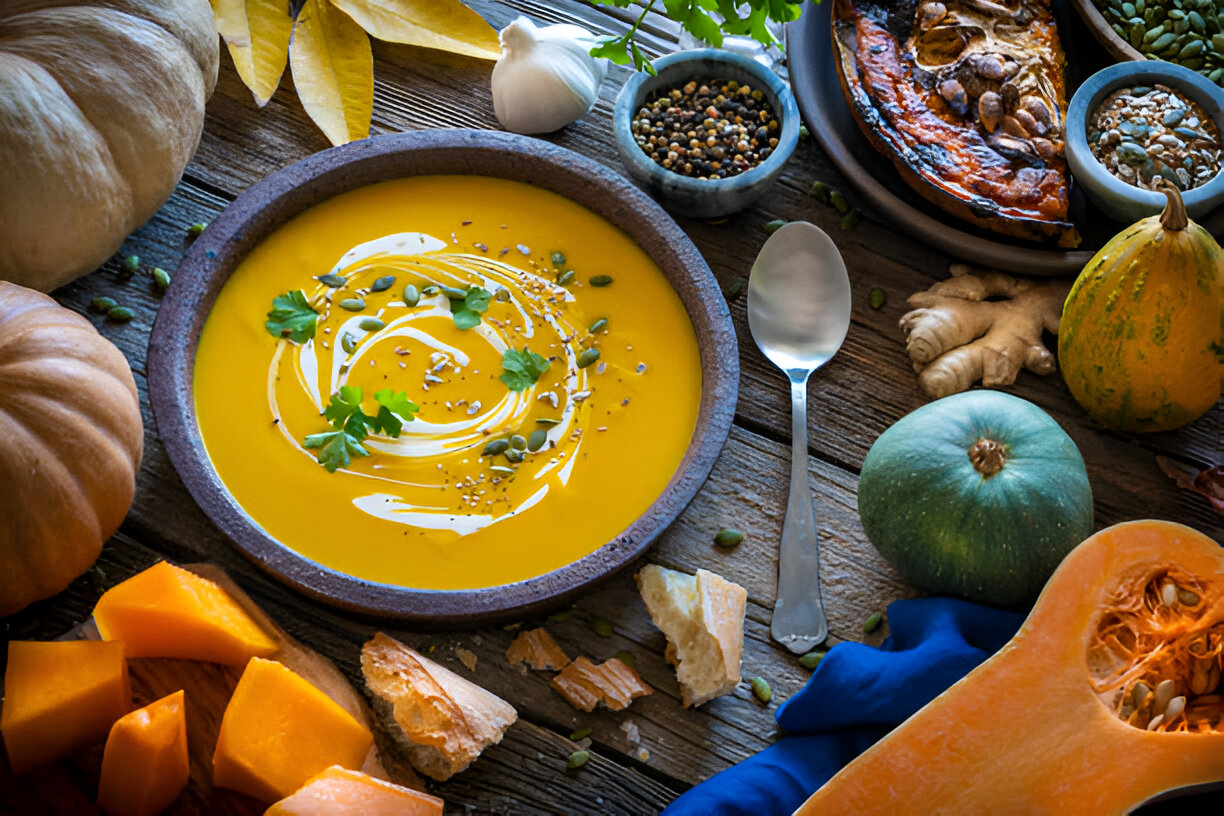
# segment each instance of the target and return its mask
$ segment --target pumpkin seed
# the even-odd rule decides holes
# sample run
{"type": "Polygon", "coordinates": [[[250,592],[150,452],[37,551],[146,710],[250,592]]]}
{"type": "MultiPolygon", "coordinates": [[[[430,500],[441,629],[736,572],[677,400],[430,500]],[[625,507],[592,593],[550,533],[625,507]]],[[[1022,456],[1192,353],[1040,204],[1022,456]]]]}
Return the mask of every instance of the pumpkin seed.
{"type": "Polygon", "coordinates": [[[364,309],[366,305],[363,299],[357,298],[348,298],[343,300],[338,304],[340,308],[347,310],[347,311],[358,312],[364,309]]]}
{"type": "Polygon", "coordinates": [[[813,181],[809,194],[825,205],[831,204],[831,197],[834,190],[828,185],[821,181],[813,181]]]}
{"type": "Polygon", "coordinates": [[[1200,597],[1197,593],[1180,587],[1177,592],[1177,598],[1183,605],[1192,606],[1198,604],[1200,597]]]}
{"type": "Polygon", "coordinates": [[[441,286],[440,290],[449,300],[464,300],[467,295],[467,290],[460,288],[448,286],[441,286]]]}
{"type": "Polygon", "coordinates": [[[509,444],[510,448],[521,451],[527,448],[527,441],[521,434],[514,434],[509,439],[509,444]]]}
{"type": "Polygon", "coordinates": [[[132,309],[122,306],[114,306],[107,311],[106,316],[109,320],[120,323],[126,323],[133,319],[134,313],[132,309]]]}
{"type": "Polygon", "coordinates": [[[192,241],[200,235],[207,226],[207,222],[198,222],[191,224],[186,230],[188,241],[192,241]]]}
{"type": "Polygon", "coordinates": [[[578,729],[571,733],[569,737],[572,741],[577,741],[585,738],[593,732],[593,727],[587,726],[578,729]]]}
{"type": "Polygon", "coordinates": [[[594,334],[607,327],[609,321],[605,318],[599,318],[590,325],[587,332],[594,334]]]}
{"type": "Polygon", "coordinates": [[[1186,699],[1183,695],[1171,699],[1168,704],[1163,715],[1165,722],[1170,722],[1183,713],[1186,705],[1186,699]]]}
{"type": "Polygon", "coordinates": [[[540,450],[544,445],[547,440],[547,432],[542,429],[535,429],[530,435],[527,442],[527,450],[534,452],[540,450]]]}
{"type": "Polygon", "coordinates": [[[89,306],[90,310],[99,314],[106,314],[113,308],[117,306],[117,302],[112,298],[108,297],[98,297],[91,300],[89,306]]]}
{"type": "Polygon", "coordinates": [[[563,252],[555,251],[551,253],[550,259],[553,265],[559,267],[565,265],[567,259],[563,252]]]}
{"type": "Polygon", "coordinates": [[[536,418],[535,422],[540,425],[551,426],[559,425],[562,420],[546,417],[536,418]]]}
{"type": "Polygon", "coordinates": [[[767,234],[771,234],[775,232],[787,223],[785,220],[779,219],[767,222],[762,225],[762,228],[767,234]]]}
{"type": "Polygon", "coordinates": [[[513,464],[518,464],[524,461],[524,457],[523,451],[511,448],[504,452],[504,456],[507,461],[513,464]]]}
{"type": "Polygon", "coordinates": [[[584,766],[589,760],[589,752],[585,750],[579,750],[571,753],[567,759],[566,764],[567,769],[574,770],[584,766]]]}
{"type": "Polygon", "coordinates": [[[849,203],[842,192],[836,190],[830,190],[830,203],[839,214],[844,215],[848,214],[851,210],[849,203]]]}
{"type": "Polygon", "coordinates": [[[631,652],[624,650],[620,650],[615,653],[614,657],[619,660],[631,669],[636,669],[636,661],[634,656],[631,652]]]}
{"type": "Polygon", "coordinates": [[[872,309],[878,310],[884,306],[886,301],[886,292],[881,288],[875,288],[871,290],[869,297],[869,304],[872,309]]]}
{"type": "Polygon", "coordinates": [[[1151,689],[1146,683],[1139,681],[1132,687],[1131,696],[1133,708],[1136,710],[1142,709],[1151,693],[1151,689]]]}
{"type": "Polygon", "coordinates": [[[725,549],[730,549],[739,546],[742,542],[744,538],[744,534],[738,530],[731,528],[724,528],[717,533],[714,538],[714,543],[718,546],[725,549]]]}
{"type": "Polygon", "coordinates": [[[420,298],[420,293],[415,285],[409,284],[405,286],[402,295],[402,299],[405,304],[410,307],[414,307],[418,305],[420,298]]]}
{"type": "Polygon", "coordinates": [[[556,281],[559,285],[564,286],[568,284],[574,280],[576,274],[573,269],[567,269],[558,276],[556,281]]]}
{"type": "MultiPolygon", "coordinates": [[[[1163,24],[1155,26],[1148,31],[1143,38],[1143,45],[1150,46],[1155,43],[1156,40],[1160,38],[1165,34],[1165,30],[1163,24]]],[[[1144,94],[1139,94],[1137,88],[1131,92],[1133,96],[1141,96],[1144,94]]]]}
{"type": "Polygon", "coordinates": [[[869,616],[863,624],[863,633],[870,634],[879,628],[883,620],[883,615],[879,611],[869,616]]]}
{"type": "Polygon", "coordinates": [[[609,285],[613,282],[613,278],[608,275],[597,275],[590,278],[589,281],[590,285],[596,287],[604,287],[609,285]]]}
{"type": "Polygon", "coordinates": [[[591,624],[591,629],[597,634],[603,637],[609,637],[613,634],[614,628],[611,622],[602,618],[595,618],[591,624]]]}
{"type": "Polygon", "coordinates": [[[598,349],[592,348],[588,348],[578,355],[576,362],[577,368],[584,368],[589,366],[599,359],[600,353],[598,349]]]}
{"type": "Polygon", "coordinates": [[[371,285],[370,288],[372,292],[381,292],[391,288],[396,281],[396,277],[392,275],[378,277],[371,285]]]}
{"type": "Polygon", "coordinates": [[[341,347],[345,352],[350,354],[354,352],[356,347],[356,343],[353,337],[348,333],[346,332],[341,335],[341,347]]]}
{"type": "Polygon", "coordinates": [[[769,683],[761,677],[757,676],[750,681],[751,691],[758,701],[768,706],[772,698],[772,690],[769,683]]]}
{"type": "Polygon", "coordinates": [[[122,260],[122,273],[130,276],[139,271],[140,260],[138,255],[129,255],[122,260]]]}
{"type": "Polygon", "coordinates": [[[1176,33],[1167,30],[1150,43],[1149,52],[1157,53],[1161,52],[1176,42],[1176,33]]]}
{"type": "Polygon", "coordinates": [[[482,452],[482,456],[495,456],[504,453],[509,447],[509,442],[505,439],[496,439],[487,443],[482,452]]]}
{"type": "Polygon", "coordinates": [[[1189,58],[1198,56],[1203,51],[1204,42],[1200,39],[1194,39],[1187,43],[1179,50],[1177,55],[1180,60],[1184,60],[1189,58]]]}
{"type": "Polygon", "coordinates": [[[825,656],[826,652],[822,651],[811,651],[801,656],[799,661],[802,666],[809,669],[814,669],[818,666],[825,656]]]}
{"type": "Polygon", "coordinates": [[[1164,605],[1169,606],[1175,603],[1177,599],[1177,588],[1175,584],[1169,583],[1165,583],[1160,589],[1161,600],[1164,605]]]}
{"type": "Polygon", "coordinates": [[[160,267],[155,267],[151,272],[155,289],[162,294],[167,291],[171,283],[171,275],[164,269],[160,267]]]}
{"type": "Polygon", "coordinates": [[[549,615],[547,619],[550,622],[563,622],[573,615],[573,608],[549,615]]]}
{"type": "Polygon", "coordinates": [[[359,328],[364,331],[371,332],[378,331],[385,327],[385,323],[380,319],[373,317],[365,317],[359,323],[359,328]]]}
{"type": "Polygon", "coordinates": [[[1158,684],[1154,692],[1152,711],[1156,713],[1164,711],[1175,694],[1175,684],[1173,680],[1169,679],[1165,679],[1158,684]]]}
{"type": "Polygon", "coordinates": [[[346,283],[348,279],[333,273],[328,273],[317,277],[318,280],[325,285],[331,288],[338,288],[343,287],[346,283]]]}
{"type": "Polygon", "coordinates": [[[422,288],[420,292],[421,296],[432,296],[438,292],[438,286],[430,284],[422,288]]]}
{"type": "Polygon", "coordinates": [[[1163,722],[1164,718],[1163,714],[1158,714],[1150,720],[1145,730],[1152,731],[1157,729],[1159,725],[1163,722]]]}
{"type": "Polygon", "coordinates": [[[508,475],[514,474],[516,471],[512,468],[500,465],[493,465],[489,467],[492,471],[508,475]]]}
{"type": "Polygon", "coordinates": [[[840,222],[840,228],[843,230],[849,230],[856,226],[860,220],[860,216],[859,212],[855,210],[852,210],[843,216],[840,222]]]}

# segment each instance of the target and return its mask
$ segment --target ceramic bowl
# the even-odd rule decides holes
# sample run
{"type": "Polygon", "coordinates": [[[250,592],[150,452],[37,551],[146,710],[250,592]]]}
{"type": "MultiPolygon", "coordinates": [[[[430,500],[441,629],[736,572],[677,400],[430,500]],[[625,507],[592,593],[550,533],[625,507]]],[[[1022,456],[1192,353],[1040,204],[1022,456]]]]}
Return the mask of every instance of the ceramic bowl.
{"type": "Polygon", "coordinates": [[[463,625],[524,616],[571,600],[592,584],[631,563],[679,514],[702,486],[730,432],[738,390],[738,355],[734,326],[716,281],[697,248],[657,204],[621,176],[570,151],[533,139],[499,132],[456,129],[378,136],[317,153],[263,179],[237,198],[193,244],[161,306],[152,331],[148,364],[150,398],[162,443],[190,493],[211,520],[245,556],[283,582],[316,599],[353,612],[438,626],[463,625]],[[238,504],[214,470],[201,437],[193,391],[195,357],[201,329],[220,291],[243,258],[266,236],[300,212],[342,193],[388,179],[442,174],[491,176],[523,182],[563,195],[625,231],[658,265],[684,304],[699,344],[702,388],[695,431],[683,459],[661,495],[621,533],[589,555],[552,572],[519,582],[473,590],[426,590],[359,579],[311,561],[270,536],[238,504]]]}
{"type": "Polygon", "coordinates": [[[622,162],[631,175],[668,209],[677,214],[695,218],[718,218],[746,208],[769,188],[778,177],[797,144],[801,119],[794,98],[786,83],[766,67],[746,56],[717,49],[699,49],[679,52],[655,60],[656,77],[639,71],[625,84],[616,101],[613,122],[615,141],[622,162]],[[712,78],[737,81],[761,90],[780,120],[778,143],[768,158],[756,167],[733,177],[712,181],[690,178],[662,167],[649,158],[636,142],[631,129],[633,117],[650,95],[661,89],[679,88],[691,80],[708,80],[712,78]]]}
{"type": "MultiPolygon", "coordinates": [[[[1120,88],[1161,84],[1171,88],[1199,104],[1214,121],[1218,130],[1224,134],[1224,91],[1198,73],[1172,63],[1152,61],[1118,63],[1099,71],[1084,82],[1071,99],[1066,120],[1066,155],[1073,177],[1095,204],[1110,217],[1127,224],[1162,211],[1166,201],[1164,194],[1135,187],[1116,178],[1092,154],[1088,141],[1088,120],[1105,97],[1120,88]]],[[[1224,202],[1224,173],[1219,173],[1206,184],[1184,193],[1182,197],[1191,218],[1199,218],[1224,202]]]]}

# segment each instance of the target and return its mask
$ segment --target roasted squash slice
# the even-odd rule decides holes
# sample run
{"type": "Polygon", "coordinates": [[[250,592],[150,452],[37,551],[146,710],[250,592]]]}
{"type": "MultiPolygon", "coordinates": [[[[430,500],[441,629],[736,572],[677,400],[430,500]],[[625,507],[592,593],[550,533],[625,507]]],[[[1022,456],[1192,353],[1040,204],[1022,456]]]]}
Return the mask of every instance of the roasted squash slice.
{"type": "Polygon", "coordinates": [[[1016,237],[1074,247],[1080,238],[1067,219],[1069,177],[1064,152],[1065,87],[1063,74],[1064,58],[1048,0],[931,0],[879,3],[862,0],[835,0],[832,18],[835,58],[844,94],[863,133],[915,191],[944,210],[979,227],[1016,237]]]}
{"type": "Polygon", "coordinates": [[[1117,524],[1085,540],[1061,563],[1017,635],[996,654],[843,769],[809,799],[798,814],[1028,814],[1033,813],[1122,814],[1166,790],[1224,781],[1224,700],[1220,683],[1224,642],[1224,548],[1191,528],[1159,520],[1117,524]]]}

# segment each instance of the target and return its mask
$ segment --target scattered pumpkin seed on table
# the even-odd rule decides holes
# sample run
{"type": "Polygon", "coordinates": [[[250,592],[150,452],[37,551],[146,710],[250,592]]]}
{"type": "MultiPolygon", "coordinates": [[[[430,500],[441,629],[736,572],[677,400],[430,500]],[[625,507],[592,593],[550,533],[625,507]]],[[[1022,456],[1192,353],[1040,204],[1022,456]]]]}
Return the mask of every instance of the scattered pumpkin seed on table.
{"type": "Polygon", "coordinates": [[[613,624],[607,619],[597,618],[592,621],[591,628],[597,634],[603,637],[610,637],[613,633],[613,624]]]}
{"type": "Polygon", "coordinates": [[[869,634],[878,629],[883,621],[883,616],[881,613],[877,612],[869,616],[863,624],[863,629],[864,633],[869,634]]]}
{"type": "Polygon", "coordinates": [[[787,223],[785,220],[779,219],[767,222],[762,225],[762,228],[766,233],[771,234],[775,232],[787,223]]]}
{"type": "Polygon", "coordinates": [[[155,267],[151,273],[155,289],[160,293],[166,292],[171,284],[171,275],[164,269],[160,267],[155,267]]]}
{"type": "Polygon", "coordinates": [[[738,530],[731,528],[724,528],[717,533],[714,537],[714,543],[719,547],[728,549],[736,547],[743,542],[744,534],[738,530]]]}
{"type": "Polygon", "coordinates": [[[134,313],[130,308],[121,306],[114,306],[107,311],[106,318],[109,320],[120,323],[126,323],[133,319],[134,313]]]}
{"type": "Polygon", "coordinates": [[[871,290],[869,297],[869,304],[872,309],[878,310],[884,306],[886,301],[886,291],[880,288],[875,288],[871,290]]]}
{"type": "Polygon", "coordinates": [[[770,685],[763,677],[757,676],[750,681],[751,691],[758,701],[763,704],[768,705],[772,698],[772,690],[770,685]]]}
{"type": "Polygon", "coordinates": [[[89,306],[90,310],[99,314],[106,314],[113,308],[117,306],[117,302],[112,298],[108,297],[98,297],[92,299],[89,306]]]}
{"type": "Polygon", "coordinates": [[[585,750],[579,750],[571,753],[567,759],[566,765],[567,769],[573,770],[581,767],[589,761],[589,752],[585,750]]]}
{"type": "Polygon", "coordinates": [[[633,653],[625,650],[621,650],[615,653],[614,657],[632,669],[636,669],[636,661],[633,653]]]}
{"type": "Polygon", "coordinates": [[[802,666],[809,669],[815,669],[823,659],[826,653],[825,651],[811,651],[801,656],[799,661],[802,666]]]}
{"type": "Polygon", "coordinates": [[[568,736],[573,741],[578,741],[590,735],[593,730],[591,726],[588,726],[577,729],[568,736]]]}

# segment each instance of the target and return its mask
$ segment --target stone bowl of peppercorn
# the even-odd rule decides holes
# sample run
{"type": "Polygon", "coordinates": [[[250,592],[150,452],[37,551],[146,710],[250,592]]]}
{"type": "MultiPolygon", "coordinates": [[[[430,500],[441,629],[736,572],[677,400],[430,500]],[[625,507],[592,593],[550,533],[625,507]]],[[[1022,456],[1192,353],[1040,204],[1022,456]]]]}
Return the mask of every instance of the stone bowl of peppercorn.
{"type": "Polygon", "coordinates": [[[1066,157],[1075,181],[1107,216],[1127,224],[1161,212],[1167,199],[1156,187],[1162,177],[1177,186],[1190,218],[1200,218],[1224,203],[1224,173],[1219,172],[1224,161],[1224,91],[1197,72],[1166,61],[1120,62],[1091,75],[1077,90],[1069,103],[1066,121],[1066,157]]]}
{"type": "Polygon", "coordinates": [[[715,48],[678,52],[653,61],[657,74],[637,73],[626,83],[616,102],[613,124],[616,146],[628,173],[674,214],[696,218],[718,218],[746,208],[774,183],[798,142],[800,118],[793,95],[783,80],[763,65],[747,57],[715,48]]]}

